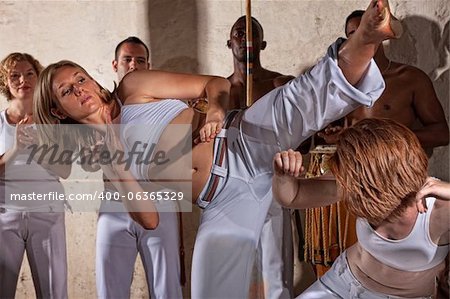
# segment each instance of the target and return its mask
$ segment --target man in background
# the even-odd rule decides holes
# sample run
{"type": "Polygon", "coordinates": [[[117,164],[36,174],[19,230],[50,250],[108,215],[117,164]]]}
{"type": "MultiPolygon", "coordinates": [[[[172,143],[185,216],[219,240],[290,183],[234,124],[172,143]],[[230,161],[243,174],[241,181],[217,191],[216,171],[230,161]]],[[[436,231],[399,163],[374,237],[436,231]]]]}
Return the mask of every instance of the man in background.
{"type": "MultiPolygon", "coordinates": [[[[122,202],[112,200],[103,202],[100,209],[97,227],[96,254],[96,270],[97,290],[99,298],[129,298],[137,254],[141,257],[146,277],[150,297],[159,299],[172,298],[182,298],[182,291],[180,281],[179,235],[177,214],[174,210],[159,212],[159,226],[154,230],[146,230],[133,220],[127,212],[122,202]]],[[[115,49],[115,57],[112,63],[113,70],[117,73],[117,79],[119,83],[127,73],[137,70],[150,69],[149,54],[149,49],[139,38],[132,36],[120,42],[115,49]]],[[[114,187],[104,177],[105,185],[105,192],[115,192],[114,187]]]]}
{"type": "MultiPolygon", "coordinates": [[[[273,201],[266,217],[261,236],[258,255],[260,259],[262,270],[262,277],[264,282],[265,298],[292,298],[293,270],[292,238],[290,213],[289,209],[282,208],[277,202],[273,201]]],[[[246,46],[246,19],[243,15],[233,25],[230,32],[230,38],[227,42],[227,47],[232,50],[234,71],[228,78],[231,84],[229,109],[246,109],[246,82],[247,78],[246,69],[247,65],[246,46]]],[[[253,93],[251,103],[253,103],[270,91],[286,83],[295,77],[286,76],[274,71],[263,68],[260,61],[260,52],[266,48],[267,43],[264,39],[263,29],[258,20],[252,17],[253,53],[253,93]]],[[[255,265],[257,270],[259,265],[255,265]]]]}

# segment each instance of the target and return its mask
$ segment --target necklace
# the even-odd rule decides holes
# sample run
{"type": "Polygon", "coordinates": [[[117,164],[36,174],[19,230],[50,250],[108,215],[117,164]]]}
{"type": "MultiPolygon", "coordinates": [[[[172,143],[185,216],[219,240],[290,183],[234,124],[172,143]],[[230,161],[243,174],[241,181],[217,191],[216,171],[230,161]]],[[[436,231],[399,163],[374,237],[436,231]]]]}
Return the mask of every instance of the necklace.
{"type": "Polygon", "coordinates": [[[387,67],[381,72],[383,74],[389,70],[391,66],[391,62],[393,61],[389,60],[388,63],[387,67]]]}

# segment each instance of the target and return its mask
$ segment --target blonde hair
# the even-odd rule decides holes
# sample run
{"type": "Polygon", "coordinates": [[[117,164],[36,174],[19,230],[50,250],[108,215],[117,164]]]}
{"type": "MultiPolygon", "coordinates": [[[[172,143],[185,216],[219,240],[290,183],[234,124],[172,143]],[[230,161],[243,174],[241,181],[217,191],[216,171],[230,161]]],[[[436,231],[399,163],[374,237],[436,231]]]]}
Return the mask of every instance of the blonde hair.
{"type": "Polygon", "coordinates": [[[351,212],[359,217],[366,218],[371,224],[376,226],[385,220],[389,221],[396,218],[401,217],[406,208],[414,203],[416,194],[426,180],[427,174],[428,159],[415,134],[406,127],[392,120],[386,119],[365,119],[342,132],[337,145],[337,151],[330,160],[330,167],[336,178],[338,184],[342,189],[343,199],[351,212]]]}
{"type": "MultiPolygon", "coordinates": [[[[52,109],[58,108],[58,101],[53,89],[53,79],[58,70],[64,67],[72,67],[80,69],[89,78],[93,79],[85,69],[76,63],[67,60],[63,60],[56,63],[51,64],[44,69],[40,74],[34,92],[34,101],[33,114],[36,124],[47,125],[51,126],[39,126],[42,128],[40,133],[41,141],[54,143],[63,144],[72,148],[87,145],[92,142],[92,136],[88,134],[77,132],[80,126],[70,126],[70,131],[68,126],[58,126],[62,124],[80,124],[68,116],[64,121],[52,114],[52,109]],[[66,138],[70,135],[72,138],[66,138]]],[[[106,89],[96,82],[100,89],[101,97],[103,101],[107,104],[114,100],[112,94],[106,89]]]]}
{"type": "Polygon", "coordinates": [[[22,53],[14,52],[5,57],[0,63],[0,93],[4,95],[9,102],[12,98],[12,95],[9,89],[8,84],[8,79],[10,70],[15,67],[17,63],[22,61],[29,62],[35,71],[38,76],[43,68],[39,61],[35,59],[32,55],[26,53],[22,53]]]}

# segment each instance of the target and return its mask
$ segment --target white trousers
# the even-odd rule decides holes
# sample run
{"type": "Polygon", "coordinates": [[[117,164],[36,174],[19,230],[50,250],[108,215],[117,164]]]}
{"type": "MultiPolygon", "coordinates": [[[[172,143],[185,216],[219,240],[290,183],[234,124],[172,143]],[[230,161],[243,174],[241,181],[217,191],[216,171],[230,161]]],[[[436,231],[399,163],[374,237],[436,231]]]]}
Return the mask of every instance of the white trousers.
{"type": "Polygon", "coordinates": [[[21,266],[23,260],[24,252],[26,252],[30,267],[37,298],[67,298],[67,264],[65,230],[65,216],[63,212],[23,212],[5,209],[2,208],[0,212],[0,298],[14,298],[21,266]]]}
{"type": "Polygon", "coordinates": [[[261,258],[262,278],[264,282],[264,290],[265,298],[272,299],[287,299],[293,297],[293,248],[291,222],[290,211],[282,207],[274,200],[270,207],[265,221],[262,230],[259,249],[259,254],[261,258]]]}
{"type": "Polygon", "coordinates": [[[171,299],[182,298],[180,279],[180,268],[178,222],[176,212],[159,212],[159,226],[154,230],[146,230],[128,216],[121,202],[109,202],[102,205],[102,210],[120,210],[124,212],[100,212],[97,225],[96,256],[96,280],[98,297],[107,299],[114,298],[129,298],[137,254],[139,253],[144,266],[150,297],[157,299],[171,299]]]}
{"type": "MultiPolygon", "coordinates": [[[[297,299],[334,299],[338,298],[343,299],[354,299],[358,298],[363,299],[399,299],[404,297],[393,296],[372,291],[362,286],[352,273],[347,262],[346,252],[344,251],[335,261],[331,269],[326,272],[323,276],[296,298],[297,299]]],[[[412,299],[429,299],[432,297],[421,297],[419,298],[409,298],[412,299]]]]}

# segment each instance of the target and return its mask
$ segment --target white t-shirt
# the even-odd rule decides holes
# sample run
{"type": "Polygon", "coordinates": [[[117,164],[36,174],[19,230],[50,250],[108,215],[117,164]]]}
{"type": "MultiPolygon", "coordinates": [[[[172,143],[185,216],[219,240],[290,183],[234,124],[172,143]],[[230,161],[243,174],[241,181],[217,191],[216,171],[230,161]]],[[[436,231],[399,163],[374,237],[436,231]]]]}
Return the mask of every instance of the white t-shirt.
{"type": "MultiPolygon", "coordinates": [[[[13,161],[8,162],[5,168],[4,176],[0,176],[0,207],[14,210],[25,211],[39,210],[46,211],[46,207],[52,206],[52,210],[62,210],[64,202],[59,194],[64,194],[64,189],[58,177],[39,165],[32,159],[30,150],[25,149],[16,156],[13,161]]],[[[7,151],[13,147],[16,127],[7,122],[5,111],[0,111],[0,155],[2,155],[7,151]]]]}

